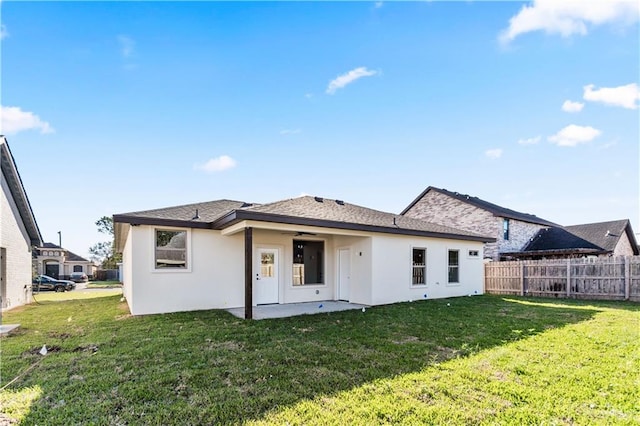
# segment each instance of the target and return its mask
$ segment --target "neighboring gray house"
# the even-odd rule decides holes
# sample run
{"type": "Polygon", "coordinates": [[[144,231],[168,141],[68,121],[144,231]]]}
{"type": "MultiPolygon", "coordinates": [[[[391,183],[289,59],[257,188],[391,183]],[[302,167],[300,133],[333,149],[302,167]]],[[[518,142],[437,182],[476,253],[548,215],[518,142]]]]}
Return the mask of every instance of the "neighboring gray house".
{"type": "Polygon", "coordinates": [[[499,206],[472,196],[430,186],[403,211],[402,215],[494,237],[496,242],[485,243],[484,254],[485,258],[494,260],[557,258],[592,256],[629,256],[638,254],[638,247],[629,219],[569,226],[564,227],[533,215],[519,212],[499,206]]]}
{"type": "Polygon", "coordinates": [[[32,258],[32,247],[41,245],[42,241],[41,235],[14,160],[5,137],[0,135],[1,184],[0,219],[0,302],[2,311],[31,302],[32,258]]]}
{"type": "Polygon", "coordinates": [[[521,250],[540,230],[561,226],[531,214],[523,213],[508,209],[472,196],[430,186],[402,211],[401,215],[493,237],[497,241],[484,244],[484,255],[485,259],[500,260],[501,253],[509,253],[521,250]]]}

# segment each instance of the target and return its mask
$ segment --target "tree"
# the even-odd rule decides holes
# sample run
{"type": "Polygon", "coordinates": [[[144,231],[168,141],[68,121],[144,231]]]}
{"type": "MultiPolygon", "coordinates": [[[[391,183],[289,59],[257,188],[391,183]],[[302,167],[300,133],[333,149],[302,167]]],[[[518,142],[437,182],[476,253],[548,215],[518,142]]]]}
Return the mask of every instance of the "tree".
{"type": "Polygon", "coordinates": [[[111,241],[99,242],[90,247],[89,250],[92,260],[101,263],[103,269],[117,269],[117,263],[121,262],[123,256],[119,253],[116,253],[115,249],[114,228],[113,219],[108,216],[104,216],[95,222],[99,232],[110,236],[111,241]]]}

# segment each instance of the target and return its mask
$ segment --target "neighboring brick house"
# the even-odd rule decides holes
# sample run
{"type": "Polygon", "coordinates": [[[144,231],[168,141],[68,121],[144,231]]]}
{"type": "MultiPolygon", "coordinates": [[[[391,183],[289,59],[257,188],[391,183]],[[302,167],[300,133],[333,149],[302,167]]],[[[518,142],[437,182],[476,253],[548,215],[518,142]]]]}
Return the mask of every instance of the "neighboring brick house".
{"type": "Polygon", "coordinates": [[[0,305],[2,310],[8,309],[31,302],[32,256],[32,247],[40,245],[42,240],[41,235],[14,160],[5,137],[0,135],[1,182],[0,213],[0,305]]]}
{"type": "Polygon", "coordinates": [[[569,226],[564,227],[533,215],[519,212],[496,205],[472,196],[430,186],[407,207],[401,214],[406,216],[461,229],[496,238],[496,242],[485,243],[484,258],[494,260],[557,258],[592,256],[629,256],[638,254],[638,247],[629,219],[569,226]]]}
{"type": "Polygon", "coordinates": [[[96,269],[95,263],[55,244],[46,242],[35,250],[35,258],[37,273],[50,276],[57,279],[69,279],[72,272],[80,272],[84,273],[91,279],[95,273],[96,269]]]}
{"type": "Polygon", "coordinates": [[[542,230],[537,233],[529,244],[525,246],[521,252],[511,254],[515,257],[523,259],[558,258],[585,256],[630,256],[639,254],[638,246],[629,219],[613,221],[576,225],[560,228],[551,228],[542,230]]]}
{"type": "Polygon", "coordinates": [[[496,242],[485,243],[484,254],[485,259],[500,260],[501,253],[507,253],[521,250],[541,230],[560,226],[552,222],[545,220],[534,215],[522,213],[496,205],[472,196],[430,186],[402,211],[401,215],[443,225],[457,228],[496,238],[496,242]]]}

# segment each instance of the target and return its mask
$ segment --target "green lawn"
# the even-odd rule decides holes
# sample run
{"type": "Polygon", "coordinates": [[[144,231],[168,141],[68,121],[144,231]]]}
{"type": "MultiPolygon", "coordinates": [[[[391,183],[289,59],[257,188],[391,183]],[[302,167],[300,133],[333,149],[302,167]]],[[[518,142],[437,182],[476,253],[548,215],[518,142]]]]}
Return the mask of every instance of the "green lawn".
{"type": "Polygon", "coordinates": [[[7,417],[21,420],[25,424],[240,424],[400,424],[640,424],[640,304],[487,296],[413,302],[368,309],[273,320],[243,321],[219,310],[131,318],[119,295],[101,298],[43,302],[6,313],[2,321],[23,324],[17,334],[1,339],[1,386],[26,370],[23,376],[0,393],[0,410],[7,417]],[[51,349],[44,358],[37,353],[44,343],[51,349]]]}
{"type": "Polygon", "coordinates": [[[121,288],[123,284],[119,281],[115,280],[110,280],[112,281],[89,281],[87,284],[87,288],[121,288]]]}

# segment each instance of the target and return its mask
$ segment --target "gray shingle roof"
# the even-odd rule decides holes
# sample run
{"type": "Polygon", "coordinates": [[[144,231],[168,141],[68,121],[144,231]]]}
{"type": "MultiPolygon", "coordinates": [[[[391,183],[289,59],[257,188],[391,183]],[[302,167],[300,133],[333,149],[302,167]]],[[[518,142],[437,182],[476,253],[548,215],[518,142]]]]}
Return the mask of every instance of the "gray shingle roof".
{"type": "Polygon", "coordinates": [[[303,196],[248,208],[247,211],[294,217],[322,221],[337,222],[364,225],[375,227],[384,227],[454,235],[480,237],[480,235],[446,226],[431,223],[420,220],[368,208],[331,199],[324,199],[319,197],[303,196]]]}
{"type": "Polygon", "coordinates": [[[545,226],[558,226],[557,224],[538,217],[534,215],[520,212],[503,207],[497,205],[473,196],[472,196],[430,186],[425,190],[410,204],[400,213],[403,215],[408,211],[430,191],[436,191],[440,193],[451,197],[489,212],[497,216],[545,226]]]}
{"type": "Polygon", "coordinates": [[[363,207],[335,200],[306,196],[265,204],[250,204],[237,201],[223,200],[114,215],[114,223],[149,224],[198,227],[203,228],[223,229],[243,220],[251,220],[299,225],[304,225],[377,232],[382,232],[484,241],[493,241],[494,239],[465,231],[363,207]],[[193,219],[198,208],[199,219],[193,219]]]}
{"type": "Polygon", "coordinates": [[[121,214],[113,217],[145,218],[154,219],[161,219],[181,221],[190,221],[208,223],[212,222],[231,211],[240,208],[248,203],[224,199],[226,200],[220,200],[169,207],[121,214]],[[196,209],[199,218],[195,219],[196,213],[196,209]]]}
{"type": "Polygon", "coordinates": [[[638,250],[629,220],[622,220],[575,225],[564,227],[555,227],[539,231],[530,243],[525,247],[524,252],[561,250],[568,251],[574,250],[591,251],[595,253],[609,253],[613,252],[621,237],[626,234],[629,239],[636,255],[638,250]]]}
{"type": "Polygon", "coordinates": [[[65,256],[67,261],[84,262],[88,262],[90,261],[76,254],[53,243],[48,242],[44,242],[40,247],[40,248],[51,249],[55,249],[62,250],[66,252],[65,256]]]}

